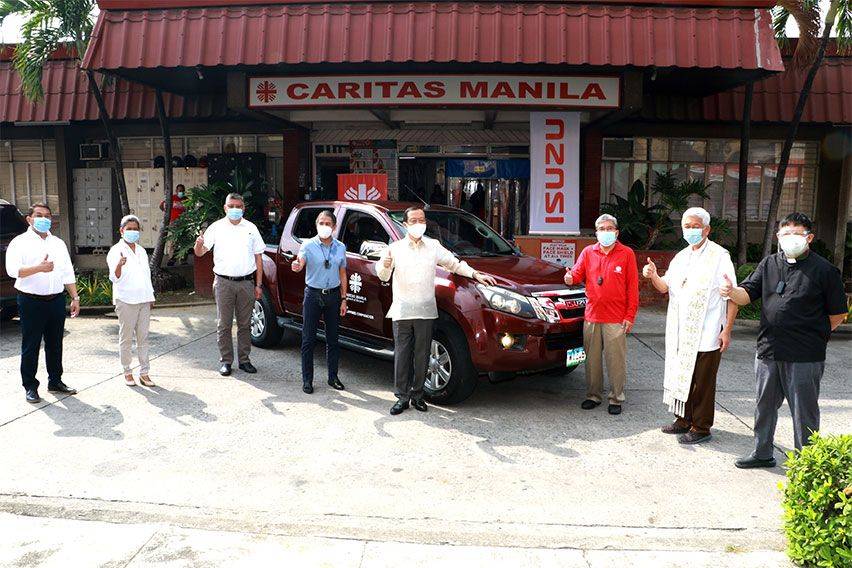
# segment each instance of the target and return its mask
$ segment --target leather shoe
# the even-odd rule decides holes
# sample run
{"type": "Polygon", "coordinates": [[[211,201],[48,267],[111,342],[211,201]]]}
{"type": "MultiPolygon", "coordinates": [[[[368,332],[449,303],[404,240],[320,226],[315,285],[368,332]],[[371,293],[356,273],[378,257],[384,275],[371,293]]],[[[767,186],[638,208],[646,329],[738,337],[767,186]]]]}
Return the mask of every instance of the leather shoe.
{"type": "Polygon", "coordinates": [[[34,404],[41,402],[41,399],[36,389],[30,389],[26,391],[26,402],[34,404]]]}
{"type": "Polygon", "coordinates": [[[220,368],[219,371],[220,375],[224,376],[228,376],[231,375],[232,370],[231,369],[231,364],[227,363],[223,363],[220,368]]]}
{"type": "Polygon", "coordinates": [[[702,433],[691,431],[690,432],[683,434],[678,435],[677,440],[680,444],[687,445],[697,444],[711,439],[712,435],[709,433],[702,433]]]}
{"type": "Polygon", "coordinates": [[[687,427],[678,426],[676,423],[672,423],[661,428],[661,431],[666,434],[685,434],[689,432],[689,428],[687,427]]]}
{"type": "Polygon", "coordinates": [[[314,391],[312,384],[304,383],[302,389],[304,393],[308,394],[312,394],[314,391]]]}
{"type": "Polygon", "coordinates": [[[428,408],[425,402],[421,399],[419,400],[413,400],[411,401],[411,405],[417,410],[421,412],[425,412],[429,409],[428,408]]]}
{"type": "Polygon", "coordinates": [[[593,409],[600,405],[602,403],[591,399],[587,399],[582,402],[581,407],[582,409],[587,410],[593,409]]]}
{"type": "Polygon", "coordinates": [[[622,410],[622,409],[621,405],[609,404],[608,409],[608,413],[612,415],[617,415],[621,414],[622,410]]]}
{"type": "Polygon", "coordinates": [[[48,392],[61,393],[71,395],[77,394],[77,390],[66,385],[61,381],[59,381],[51,385],[48,385],[48,392]]]}
{"type": "Polygon", "coordinates": [[[776,466],[776,461],[774,457],[767,459],[762,459],[751,456],[738,459],[735,463],[736,467],[741,469],[764,468],[771,468],[776,466]]]}
{"type": "Polygon", "coordinates": [[[257,373],[257,368],[253,366],[254,365],[250,362],[245,362],[247,363],[240,363],[239,365],[239,369],[247,373],[252,374],[257,373]]]}
{"type": "Polygon", "coordinates": [[[328,381],[328,385],[335,389],[336,390],[340,391],[345,390],[345,386],[341,383],[339,379],[335,378],[336,379],[330,380],[328,381]]]}
{"type": "Polygon", "coordinates": [[[390,410],[390,415],[396,415],[400,414],[409,407],[409,401],[405,400],[398,400],[395,404],[390,410]]]}

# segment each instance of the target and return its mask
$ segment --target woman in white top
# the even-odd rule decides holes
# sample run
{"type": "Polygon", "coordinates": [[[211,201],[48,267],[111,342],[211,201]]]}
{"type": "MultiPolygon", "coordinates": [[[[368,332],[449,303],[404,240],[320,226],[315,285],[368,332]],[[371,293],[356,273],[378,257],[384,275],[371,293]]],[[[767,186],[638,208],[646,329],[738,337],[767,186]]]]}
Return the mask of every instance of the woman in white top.
{"type": "Polygon", "coordinates": [[[149,371],[149,360],[148,337],[151,308],[155,300],[147,254],[144,248],[138,244],[141,228],[139,218],[133,215],[128,215],[122,218],[120,225],[121,240],[112,246],[107,256],[110,280],[113,284],[113,301],[119,321],[119,339],[120,359],[123,367],[125,381],[128,386],[136,386],[131,368],[132,356],[131,347],[134,333],[136,337],[138,359],[140,365],[139,380],[142,385],[149,387],[155,386],[148,375],[149,371]]]}

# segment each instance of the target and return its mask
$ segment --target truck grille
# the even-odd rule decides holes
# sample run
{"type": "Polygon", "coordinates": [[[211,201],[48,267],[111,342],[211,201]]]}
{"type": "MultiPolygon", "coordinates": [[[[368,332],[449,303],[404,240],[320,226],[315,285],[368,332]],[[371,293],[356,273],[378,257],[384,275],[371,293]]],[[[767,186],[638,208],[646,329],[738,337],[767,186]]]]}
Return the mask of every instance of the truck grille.
{"type": "Polygon", "coordinates": [[[583,317],[587,301],[584,290],[566,290],[558,290],[534,293],[533,295],[538,298],[540,303],[558,313],[560,320],[576,319],[583,317]]]}

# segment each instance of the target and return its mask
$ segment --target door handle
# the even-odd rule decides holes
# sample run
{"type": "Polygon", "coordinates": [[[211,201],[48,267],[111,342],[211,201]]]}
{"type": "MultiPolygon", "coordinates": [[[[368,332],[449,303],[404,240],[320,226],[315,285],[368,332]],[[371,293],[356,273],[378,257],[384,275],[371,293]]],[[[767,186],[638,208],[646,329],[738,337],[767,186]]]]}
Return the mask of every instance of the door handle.
{"type": "Polygon", "coordinates": [[[294,254],[290,251],[282,251],[281,255],[288,261],[291,261],[297,256],[294,254]]]}
{"type": "Polygon", "coordinates": [[[383,287],[387,287],[391,285],[391,282],[389,281],[387,282],[381,281],[381,286],[383,287]]]}

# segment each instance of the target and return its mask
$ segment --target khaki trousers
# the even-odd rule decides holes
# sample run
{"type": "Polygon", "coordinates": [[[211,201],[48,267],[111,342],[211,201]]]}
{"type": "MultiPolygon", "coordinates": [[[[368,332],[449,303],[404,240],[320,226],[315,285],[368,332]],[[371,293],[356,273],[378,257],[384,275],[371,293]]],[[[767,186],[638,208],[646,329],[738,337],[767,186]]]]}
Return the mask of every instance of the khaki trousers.
{"type": "Polygon", "coordinates": [[[588,383],[587,398],[602,403],[603,379],[603,359],[606,359],[606,369],[610,384],[609,403],[619,405],[625,400],[624,391],[626,380],[626,336],[620,323],[594,323],[586,321],[584,325],[583,342],[586,354],[585,371],[588,383]]]}
{"type": "Polygon", "coordinates": [[[137,354],[140,366],[140,375],[147,375],[150,369],[149,362],[149,351],[148,340],[151,306],[150,302],[135,304],[129,304],[117,299],[115,305],[115,310],[119,320],[119,339],[120,361],[125,373],[130,372],[132,361],[132,342],[135,334],[137,347],[137,354]]]}
{"type": "Polygon", "coordinates": [[[220,362],[230,364],[234,362],[234,353],[232,333],[232,325],[235,318],[237,323],[237,337],[238,359],[239,364],[248,363],[251,349],[251,316],[255,300],[254,293],[254,280],[232,281],[215,275],[213,289],[217,307],[217,342],[220,353],[220,362]]]}

